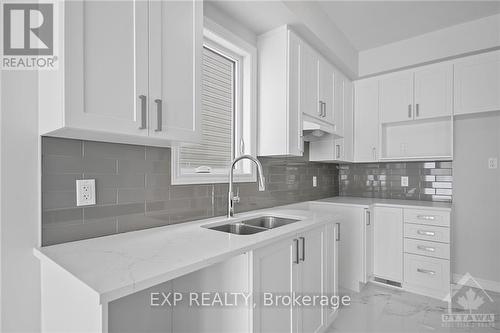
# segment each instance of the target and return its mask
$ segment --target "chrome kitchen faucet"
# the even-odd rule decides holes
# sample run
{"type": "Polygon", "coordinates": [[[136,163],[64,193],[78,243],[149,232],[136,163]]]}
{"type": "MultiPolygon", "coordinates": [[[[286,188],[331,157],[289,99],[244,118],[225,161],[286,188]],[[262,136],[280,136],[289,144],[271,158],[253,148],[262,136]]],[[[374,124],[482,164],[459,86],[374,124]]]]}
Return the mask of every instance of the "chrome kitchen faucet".
{"type": "Polygon", "coordinates": [[[259,191],[265,191],[265,179],[263,173],[262,165],[258,159],[250,155],[243,155],[234,159],[231,164],[229,174],[229,182],[228,205],[228,212],[227,217],[229,218],[234,216],[234,204],[239,202],[240,198],[238,194],[236,195],[233,194],[233,175],[235,164],[239,161],[243,159],[248,159],[254,162],[257,166],[257,172],[259,191]]]}

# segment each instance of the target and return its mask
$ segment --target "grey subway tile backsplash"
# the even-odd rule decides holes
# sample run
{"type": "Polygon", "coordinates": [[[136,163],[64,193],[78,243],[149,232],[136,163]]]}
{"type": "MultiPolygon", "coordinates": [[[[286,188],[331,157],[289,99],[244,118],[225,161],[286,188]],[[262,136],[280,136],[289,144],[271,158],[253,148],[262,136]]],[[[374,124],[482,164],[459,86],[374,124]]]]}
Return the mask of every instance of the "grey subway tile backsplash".
{"type": "MultiPolygon", "coordinates": [[[[83,239],[195,220],[226,214],[228,184],[180,185],[171,186],[170,164],[171,158],[169,148],[95,142],[47,137],[42,137],[42,242],[43,246],[83,239]],[[96,179],[96,206],[76,207],[75,196],[75,179],[96,179]]],[[[274,158],[266,157],[261,158],[267,183],[267,190],[263,193],[258,191],[256,183],[246,183],[236,184],[240,191],[241,202],[236,209],[240,212],[338,195],[339,187],[338,166],[334,164],[309,162],[307,157],[274,158]],[[312,187],[312,175],[318,176],[318,187],[312,187]]]]}
{"type": "MultiPolygon", "coordinates": [[[[47,137],[42,137],[42,245],[48,245],[189,221],[223,215],[227,212],[228,184],[171,185],[170,149],[166,148],[95,142],[47,137]],[[75,196],[75,179],[96,179],[96,206],[76,207],[75,196]]],[[[239,190],[241,201],[236,208],[237,212],[253,210],[340,195],[396,199],[446,201],[452,201],[452,162],[402,162],[392,163],[336,164],[308,162],[307,143],[305,157],[260,157],[266,178],[267,191],[259,192],[256,183],[239,183],[235,185],[239,190]],[[401,176],[409,176],[409,187],[401,187],[401,176]],[[317,176],[318,187],[312,187],[312,176],[317,176]]]]}
{"type": "Polygon", "coordinates": [[[340,195],[347,196],[353,196],[398,199],[434,201],[441,201],[452,202],[452,162],[445,161],[443,162],[432,162],[376,163],[348,164],[339,166],[340,178],[340,195]],[[401,176],[408,176],[408,187],[401,186],[401,176]]]}

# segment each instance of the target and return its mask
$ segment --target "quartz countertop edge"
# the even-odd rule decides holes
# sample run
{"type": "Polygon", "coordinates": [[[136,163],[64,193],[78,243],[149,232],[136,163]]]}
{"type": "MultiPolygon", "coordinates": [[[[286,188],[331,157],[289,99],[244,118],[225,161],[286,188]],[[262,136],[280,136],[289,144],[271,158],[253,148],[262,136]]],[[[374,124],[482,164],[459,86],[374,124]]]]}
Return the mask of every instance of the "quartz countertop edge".
{"type": "Polygon", "coordinates": [[[265,209],[257,210],[239,214],[229,221],[226,217],[217,217],[172,225],[53,245],[34,249],[34,254],[40,261],[57,265],[97,293],[101,304],[120,298],[190,273],[247,252],[293,236],[326,223],[341,222],[341,217],[337,215],[327,214],[314,210],[314,204],[351,205],[368,208],[375,205],[443,210],[451,210],[451,204],[419,201],[346,197],[334,197],[324,199],[265,209]],[[204,225],[217,225],[263,215],[273,215],[300,219],[301,221],[251,235],[235,235],[207,229],[204,225]]]}
{"type": "Polygon", "coordinates": [[[340,220],[339,216],[310,211],[307,202],[299,204],[265,209],[238,214],[230,222],[224,217],[213,218],[95,238],[43,247],[34,249],[34,255],[42,261],[57,265],[97,293],[101,304],[135,293],[247,252],[293,236],[299,233],[327,223],[340,220]],[[251,235],[234,235],[202,227],[207,224],[218,225],[260,215],[272,215],[300,219],[301,221],[251,235]]]}
{"type": "Polygon", "coordinates": [[[448,202],[440,202],[424,201],[414,200],[392,199],[365,198],[361,197],[356,197],[341,196],[337,197],[331,197],[309,202],[311,203],[318,204],[351,205],[368,208],[372,206],[397,207],[400,208],[423,209],[451,211],[452,207],[452,203],[448,202]]]}

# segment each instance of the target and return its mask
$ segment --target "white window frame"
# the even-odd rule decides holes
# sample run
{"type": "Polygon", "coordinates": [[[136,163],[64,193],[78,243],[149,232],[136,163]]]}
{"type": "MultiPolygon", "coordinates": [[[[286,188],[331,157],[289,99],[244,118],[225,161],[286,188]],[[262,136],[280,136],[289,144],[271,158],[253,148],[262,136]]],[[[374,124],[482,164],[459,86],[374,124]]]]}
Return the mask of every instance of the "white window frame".
{"type": "MultiPolygon", "coordinates": [[[[229,56],[237,61],[235,96],[235,114],[233,132],[233,150],[236,157],[245,154],[256,156],[257,141],[256,136],[256,110],[257,102],[256,98],[257,88],[257,51],[255,46],[248,43],[230,31],[211,20],[204,17],[204,45],[213,50],[229,56]]],[[[179,163],[180,148],[176,147],[172,147],[171,171],[172,185],[193,184],[227,183],[229,168],[224,172],[212,173],[183,173],[179,163]]],[[[256,170],[254,164],[248,161],[241,161],[236,165],[234,177],[235,182],[256,182],[256,170]]]]}

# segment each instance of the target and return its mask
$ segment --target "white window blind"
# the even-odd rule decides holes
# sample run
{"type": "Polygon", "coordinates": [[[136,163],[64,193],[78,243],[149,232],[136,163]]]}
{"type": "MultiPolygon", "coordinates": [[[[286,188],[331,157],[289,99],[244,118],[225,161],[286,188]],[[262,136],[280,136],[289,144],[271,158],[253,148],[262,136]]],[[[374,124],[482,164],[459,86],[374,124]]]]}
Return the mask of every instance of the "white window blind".
{"type": "Polygon", "coordinates": [[[233,129],[235,102],[235,71],[236,65],[235,61],[204,46],[203,52],[202,87],[202,123],[201,127],[202,137],[201,144],[179,148],[179,162],[182,173],[223,173],[227,171],[233,157],[233,129]]]}

